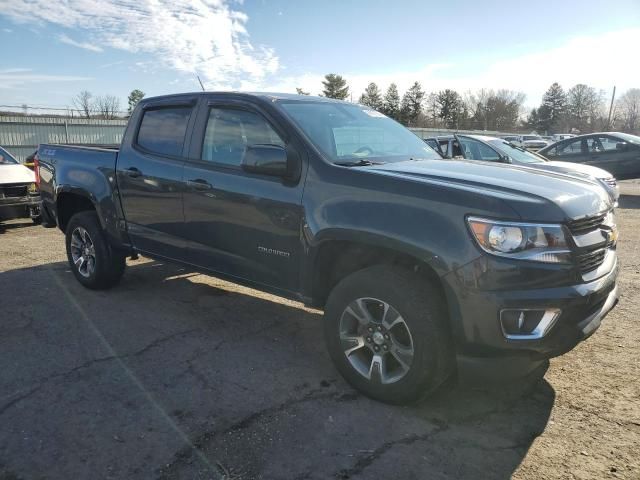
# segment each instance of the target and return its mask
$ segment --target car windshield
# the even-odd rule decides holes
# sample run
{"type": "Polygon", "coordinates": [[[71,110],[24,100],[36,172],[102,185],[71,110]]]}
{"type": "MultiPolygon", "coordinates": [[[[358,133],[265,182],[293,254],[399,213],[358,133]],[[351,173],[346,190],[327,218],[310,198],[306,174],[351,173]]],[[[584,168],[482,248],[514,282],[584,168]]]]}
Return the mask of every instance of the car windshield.
{"type": "Polygon", "coordinates": [[[502,153],[509,156],[513,160],[520,163],[541,163],[545,161],[541,157],[520,148],[504,140],[499,139],[489,140],[488,142],[502,153]]]}
{"type": "Polygon", "coordinates": [[[291,119],[306,135],[313,144],[334,163],[347,164],[358,164],[395,162],[407,160],[439,159],[441,158],[435,150],[414,134],[396,122],[376,111],[362,105],[325,102],[281,101],[280,106],[291,119]]]}
{"type": "Polygon", "coordinates": [[[618,137],[626,142],[640,145],[640,137],[638,136],[633,135],[624,133],[618,133],[614,136],[618,137]]]}
{"type": "Polygon", "coordinates": [[[541,137],[537,136],[523,136],[523,140],[527,141],[528,140],[542,140],[541,137]]]}
{"type": "Polygon", "coordinates": [[[18,162],[11,154],[4,149],[0,147],[0,165],[15,164],[19,163],[18,162]]]}

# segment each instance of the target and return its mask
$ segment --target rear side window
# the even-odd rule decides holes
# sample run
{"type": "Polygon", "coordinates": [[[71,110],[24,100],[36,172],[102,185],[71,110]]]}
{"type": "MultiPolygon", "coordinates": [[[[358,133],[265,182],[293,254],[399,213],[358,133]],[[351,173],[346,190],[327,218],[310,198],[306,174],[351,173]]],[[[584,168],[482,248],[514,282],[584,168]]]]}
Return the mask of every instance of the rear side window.
{"type": "Polygon", "coordinates": [[[192,107],[167,107],[161,108],[145,110],[138,133],[137,144],[141,147],[151,152],[165,155],[180,156],[182,153],[187,126],[192,107]]]}

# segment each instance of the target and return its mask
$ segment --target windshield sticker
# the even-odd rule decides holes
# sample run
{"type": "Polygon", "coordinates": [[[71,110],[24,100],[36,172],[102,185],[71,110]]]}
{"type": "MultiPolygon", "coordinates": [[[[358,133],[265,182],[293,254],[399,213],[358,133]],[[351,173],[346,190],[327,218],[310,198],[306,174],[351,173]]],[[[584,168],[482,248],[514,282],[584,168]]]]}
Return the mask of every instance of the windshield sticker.
{"type": "Polygon", "coordinates": [[[387,117],[383,114],[377,111],[373,110],[362,110],[363,112],[371,117],[376,118],[385,118],[387,117]]]}

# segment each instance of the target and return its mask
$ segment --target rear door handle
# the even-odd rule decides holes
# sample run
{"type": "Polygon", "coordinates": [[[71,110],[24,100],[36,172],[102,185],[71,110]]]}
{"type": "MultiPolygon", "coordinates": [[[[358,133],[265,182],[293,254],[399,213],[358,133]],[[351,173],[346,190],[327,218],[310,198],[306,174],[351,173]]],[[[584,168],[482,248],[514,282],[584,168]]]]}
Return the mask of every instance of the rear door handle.
{"type": "Polygon", "coordinates": [[[125,173],[126,175],[132,178],[136,178],[141,176],[143,174],[142,173],[138,168],[134,167],[131,167],[127,169],[126,168],[125,173]]]}
{"type": "Polygon", "coordinates": [[[187,186],[196,190],[209,190],[213,189],[213,186],[207,181],[203,179],[194,179],[192,180],[187,180],[187,186]]]}

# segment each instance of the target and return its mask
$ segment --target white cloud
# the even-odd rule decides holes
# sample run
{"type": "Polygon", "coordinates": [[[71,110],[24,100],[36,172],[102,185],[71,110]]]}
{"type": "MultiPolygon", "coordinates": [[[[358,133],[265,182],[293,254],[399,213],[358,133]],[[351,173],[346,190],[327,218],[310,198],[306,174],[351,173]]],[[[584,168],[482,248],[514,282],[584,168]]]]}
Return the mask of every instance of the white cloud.
{"type": "Polygon", "coordinates": [[[72,39],[64,34],[62,34],[57,37],[61,42],[69,45],[95,52],[102,52],[103,50],[102,48],[96,45],[86,42],[78,42],[72,39]]]}
{"type": "Polygon", "coordinates": [[[180,71],[192,73],[196,71],[203,76],[209,88],[234,87],[242,78],[258,83],[268,75],[276,72],[279,66],[278,58],[271,48],[252,45],[245,26],[249,18],[243,13],[232,9],[226,0],[158,0],[146,2],[135,0],[71,0],[64,2],[52,2],[48,0],[0,0],[0,13],[16,22],[51,24],[77,30],[90,40],[81,47],[86,49],[88,45],[149,54],[156,63],[161,63],[180,71]]]}
{"type": "Polygon", "coordinates": [[[28,84],[39,83],[63,82],[87,81],[92,79],[89,77],[74,76],[62,75],[54,75],[34,73],[31,69],[19,68],[10,68],[6,69],[0,70],[0,89],[13,89],[22,88],[28,84]]]}

